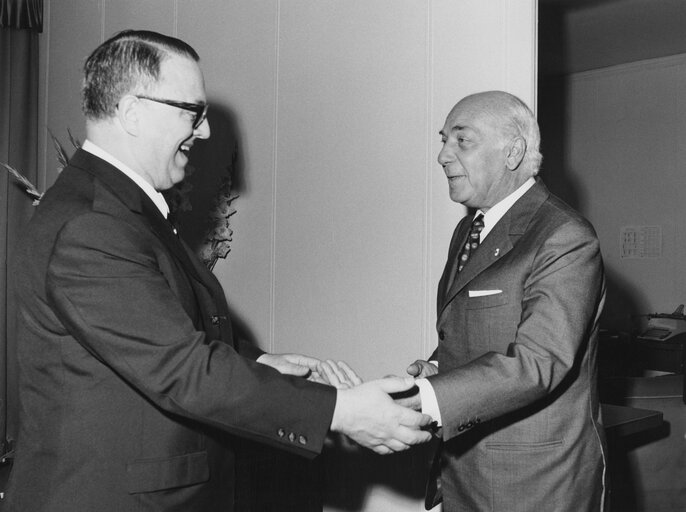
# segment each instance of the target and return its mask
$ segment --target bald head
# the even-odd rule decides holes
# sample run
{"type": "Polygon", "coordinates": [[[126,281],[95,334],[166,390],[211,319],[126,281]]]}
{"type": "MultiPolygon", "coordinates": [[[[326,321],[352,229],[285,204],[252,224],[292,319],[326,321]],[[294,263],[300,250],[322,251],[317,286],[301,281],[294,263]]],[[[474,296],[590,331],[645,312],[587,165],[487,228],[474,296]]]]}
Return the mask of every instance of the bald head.
{"type": "Polygon", "coordinates": [[[530,108],[519,98],[507,92],[494,90],[476,93],[465,97],[453,107],[451,114],[458,108],[470,109],[476,115],[481,115],[492,120],[495,126],[500,132],[504,141],[517,137],[522,137],[526,144],[526,150],[521,163],[522,170],[528,177],[538,174],[542,160],[542,156],[540,152],[540,130],[536,119],[530,108]]]}
{"type": "Polygon", "coordinates": [[[510,94],[500,91],[489,91],[467,96],[456,104],[448,115],[441,133],[443,147],[437,158],[448,178],[451,199],[464,205],[486,211],[513,192],[539,170],[541,159],[539,150],[540,136],[537,122],[531,111],[521,100],[510,94]]]}

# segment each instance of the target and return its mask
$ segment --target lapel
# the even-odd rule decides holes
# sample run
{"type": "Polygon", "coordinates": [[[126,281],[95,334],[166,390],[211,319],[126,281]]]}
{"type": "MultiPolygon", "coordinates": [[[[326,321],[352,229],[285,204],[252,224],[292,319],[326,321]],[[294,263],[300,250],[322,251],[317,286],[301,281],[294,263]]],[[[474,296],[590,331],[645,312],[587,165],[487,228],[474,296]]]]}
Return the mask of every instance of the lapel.
{"type": "MultiPolygon", "coordinates": [[[[92,154],[80,149],[70,158],[69,165],[80,169],[92,175],[130,211],[152,231],[181,263],[183,267],[192,277],[211,290],[215,287],[216,279],[199,261],[195,262],[190,250],[174,233],[169,223],[152,201],[137,184],[116,168],[107,162],[92,154]]],[[[110,212],[111,208],[106,202],[96,197],[94,201],[94,208],[110,212]]]]}
{"type": "Polygon", "coordinates": [[[472,216],[462,222],[457,235],[453,240],[449,252],[449,260],[439,286],[438,317],[447,305],[467,284],[497,261],[510,252],[527,229],[533,217],[543,203],[550,195],[544,184],[537,178],[536,182],[505,214],[495,225],[475,252],[471,255],[468,263],[461,272],[457,275],[448,289],[450,269],[454,266],[460,248],[464,241],[471,224],[472,216]]]}

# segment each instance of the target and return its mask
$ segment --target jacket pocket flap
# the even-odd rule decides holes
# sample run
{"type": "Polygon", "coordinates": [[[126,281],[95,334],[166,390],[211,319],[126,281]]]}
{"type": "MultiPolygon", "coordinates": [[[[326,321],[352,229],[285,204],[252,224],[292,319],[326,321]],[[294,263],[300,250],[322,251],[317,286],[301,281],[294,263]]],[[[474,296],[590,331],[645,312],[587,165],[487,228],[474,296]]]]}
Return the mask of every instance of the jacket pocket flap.
{"type": "Polygon", "coordinates": [[[209,477],[208,461],[206,452],[198,452],[164,459],[155,459],[139,460],[126,465],[128,489],[130,494],[155,491],[200,483],[208,481],[209,477]]]}

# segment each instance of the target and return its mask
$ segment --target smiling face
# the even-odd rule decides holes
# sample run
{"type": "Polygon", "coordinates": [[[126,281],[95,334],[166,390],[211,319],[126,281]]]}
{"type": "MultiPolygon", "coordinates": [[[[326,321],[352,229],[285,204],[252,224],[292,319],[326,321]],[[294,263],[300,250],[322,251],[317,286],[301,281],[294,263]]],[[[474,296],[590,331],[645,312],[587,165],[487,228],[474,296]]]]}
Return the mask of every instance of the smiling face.
{"type": "MultiPolygon", "coordinates": [[[[208,121],[204,120],[197,128],[193,129],[194,113],[177,107],[141,98],[138,105],[141,112],[140,119],[140,130],[137,145],[136,171],[158,190],[164,190],[183,180],[190,150],[196,139],[206,139],[211,135],[208,121]]],[[[160,69],[160,78],[153,88],[145,92],[148,96],[177,102],[196,103],[206,103],[206,97],[203,76],[197,62],[184,56],[172,55],[162,62],[160,69]]]]}
{"type": "Polygon", "coordinates": [[[502,118],[496,114],[497,110],[487,95],[469,96],[458,103],[449,114],[441,133],[443,146],[438,156],[438,161],[443,168],[449,183],[449,193],[452,200],[468,207],[481,209],[485,212],[516,189],[519,181],[516,175],[508,166],[508,156],[511,150],[510,142],[501,129],[502,118]]]}

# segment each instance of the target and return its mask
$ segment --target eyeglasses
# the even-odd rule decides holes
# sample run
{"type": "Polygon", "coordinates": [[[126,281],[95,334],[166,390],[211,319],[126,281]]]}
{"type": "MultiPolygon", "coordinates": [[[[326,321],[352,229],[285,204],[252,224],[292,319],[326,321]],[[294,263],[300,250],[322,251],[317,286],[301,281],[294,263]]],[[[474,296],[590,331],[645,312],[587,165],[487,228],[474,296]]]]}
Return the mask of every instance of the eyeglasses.
{"type": "Polygon", "coordinates": [[[193,122],[193,130],[197,129],[205,120],[207,115],[208,104],[204,103],[196,103],[180,102],[152,97],[143,95],[135,95],[136,98],[143,99],[168,105],[194,113],[195,115],[193,122]]]}

